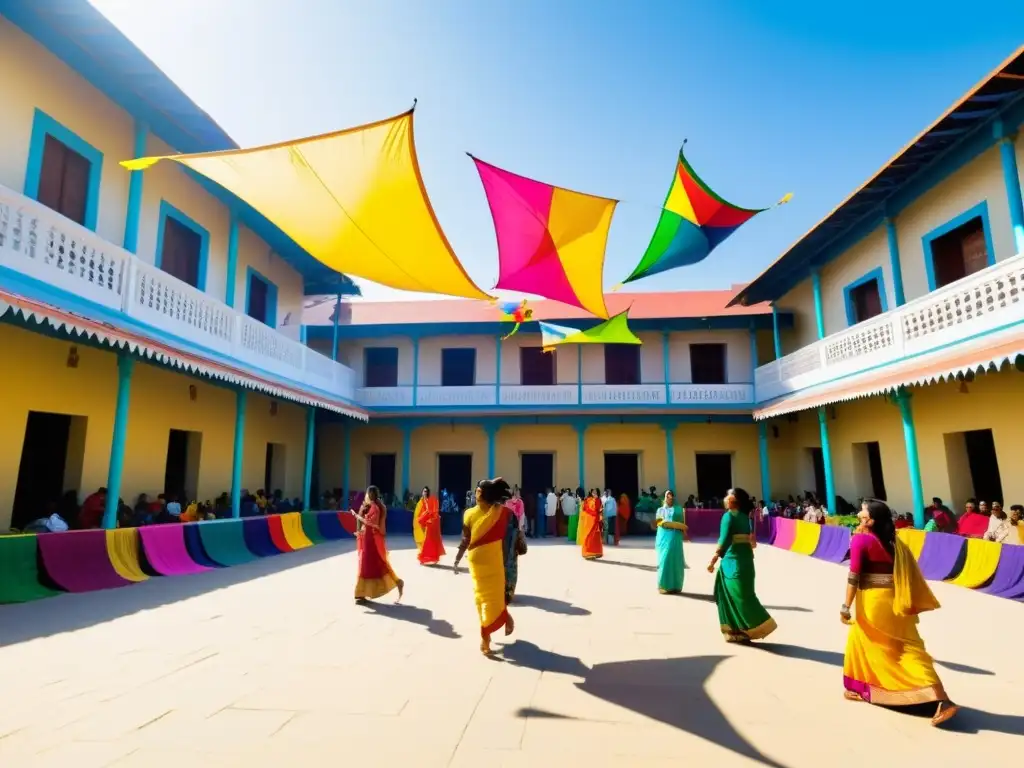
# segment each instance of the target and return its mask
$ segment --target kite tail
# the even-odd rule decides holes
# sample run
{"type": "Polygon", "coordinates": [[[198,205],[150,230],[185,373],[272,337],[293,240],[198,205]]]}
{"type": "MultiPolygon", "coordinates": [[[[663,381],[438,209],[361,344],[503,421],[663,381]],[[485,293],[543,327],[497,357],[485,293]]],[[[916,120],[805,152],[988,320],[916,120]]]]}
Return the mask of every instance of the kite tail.
{"type": "Polygon", "coordinates": [[[612,287],[611,290],[612,292],[616,292],[621,289],[624,285],[624,283],[620,282],[612,287]]]}
{"type": "Polygon", "coordinates": [[[793,193],[788,192],[772,207],[776,207],[789,203],[793,196],[793,193]]]}
{"type": "Polygon", "coordinates": [[[520,327],[520,323],[516,323],[513,329],[506,335],[501,338],[502,341],[506,340],[512,336],[516,334],[520,327]]]}

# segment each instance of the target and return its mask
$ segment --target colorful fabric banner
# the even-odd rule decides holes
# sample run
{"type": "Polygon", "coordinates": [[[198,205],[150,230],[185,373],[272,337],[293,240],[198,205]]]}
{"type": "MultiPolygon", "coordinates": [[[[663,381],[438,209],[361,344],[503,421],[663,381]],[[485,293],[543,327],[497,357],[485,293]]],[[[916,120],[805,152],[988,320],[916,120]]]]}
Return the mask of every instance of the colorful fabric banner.
{"type": "Polygon", "coordinates": [[[564,344],[642,344],[641,340],[635,336],[628,326],[627,317],[628,309],[587,330],[578,329],[546,322],[539,322],[542,339],[542,347],[544,351],[551,351],[557,346],[564,344]]]}
{"type": "MultiPolygon", "coordinates": [[[[666,198],[655,232],[640,262],[623,284],[679,267],[695,264],[707,257],[711,251],[751,218],[766,209],[746,209],[733,205],[714,192],[693,170],[680,149],[675,175],[666,198]]],[[[776,205],[788,202],[792,194],[787,194],[776,205]]]]}
{"type": "Polygon", "coordinates": [[[173,160],[216,182],[252,206],[315,258],[332,269],[397,289],[476,299],[491,298],[473,283],[454,253],[435,216],[420,175],[413,138],[413,110],[396,117],[334,133],[250,149],[137,159],[120,163],[130,170],[143,170],[162,160],[173,160]]]}
{"type": "Polygon", "coordinates": [[[529,293],[583,309],[601,318],[608,318],[602,282],[607,236],[617,201],[572,191],[520,176],[494,166],[473,157],[487,196],[497,236],[499,259],[499,277],[495,288],[529,293]]]}

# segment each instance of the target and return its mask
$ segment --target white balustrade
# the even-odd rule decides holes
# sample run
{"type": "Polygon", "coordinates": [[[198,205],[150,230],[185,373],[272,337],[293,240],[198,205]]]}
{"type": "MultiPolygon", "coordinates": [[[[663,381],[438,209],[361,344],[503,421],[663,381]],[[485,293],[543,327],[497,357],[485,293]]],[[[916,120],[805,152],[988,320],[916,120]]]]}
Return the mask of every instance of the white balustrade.
{"type": "Polygon", "coordinates": [[[381,407],[411,407],[413,403],[413,388],[409,386],[398,386],[394,387],[364,387],[356,390],[356,401],[361,405],[368,408],[381,407]]]}
{"type": "Polygon", "coordinates": [[[751,404],[753,400],[753,387],[749,384],[699,384],[685,383],[670,385],[670,402],[674,405],[738,405],[751,404]]]}
{"type": "Polygon", "coordinates": [[[667,404],[665,384],[656,384],[622,385],[596,384],[586,384],[582,386],[582,404],[587,405],[663,405],[667,404]]]}
{"type": "Polygon", "coordinates": [[[353,371],[313,350],[140,259],[36,201],[0,185],[0,266],[111,310],[122,312],[136,321],[202,349],[232,358],[256,371],[264,371],[303,387],[308,387],[350,400],[356,396],[353,371]]]}
{"type": "Polygon", "coordinates": [[[1017,255],[907,303],[903,306],[820,340],[755,370],[756,395],[759,403],[842,377],[886,366],[902,359],[952,345],[970,338],[1024,321],[1024,255],[1017,255]]]}
{"type": "Polygon", "coordinates": [[[417,406],[495,406],[495,385],[490,385],[458,386],[421,386],[417,388],[416,395],[417,406]]]}
{"type": "Polygon", "coordinates": [[[562,384],[560,385],[503,385],[499,391],[499,401],[501,405],[521,406],[526,405],[551,406],[560,405],[577,405],[579,400],[579,393],[577,384],[562,384]]]}

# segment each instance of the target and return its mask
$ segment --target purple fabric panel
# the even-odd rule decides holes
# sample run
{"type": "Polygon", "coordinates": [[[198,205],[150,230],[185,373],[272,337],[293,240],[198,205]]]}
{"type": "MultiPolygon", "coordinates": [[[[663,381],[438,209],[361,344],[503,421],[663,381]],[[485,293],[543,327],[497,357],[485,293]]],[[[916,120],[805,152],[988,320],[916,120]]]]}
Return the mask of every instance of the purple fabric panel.
{"type": "Polygon", "coordinates": [[[195,562],[191,557],[186,546],[184,525],[167,525],[146,526],[138,528],[146,559],[154,571],[163,576],[174,576],[200,573],[211,569],[195,562]]]}
{"type": "Polygon", "coordinates": [[[926,534],[924,546],[918,561],[922,573],[926,579],[939,581],[951,577],[960,563],[966,544],[966,540],[958,535],[934,532],[930,532],[926,534]]]}
{"type": "Polygon", "coordinates": [[[1024,597],[1024,546],[1003,544],[1001,548],[1000,559],[996,571],[990,584],[978,590],[996,596],[1012,599],[1024,597]]]}
{"type": "Polygon", "coordinates": [[[685,509],[685,516],[686,524],[688,529],[687,533],[691,539],[712,539],[718,541],[722,516],[726,512],[721,509],[685,509]]]}
{"type": "Polygon", "coordinates": [[[108,556],[105,529],[39,534],[38,543],[44,567],[50,579],[68,592],[85,592],[125,586],[133,583],[124,579],[116,572],[108,556]]]}
{"type": "Polygon", "coordinates": [[[818,545],[812,557],[839,564],[845,560],[850,548],[851,534],[850,529],[843,526],[833,526],[825,525],[822,530],[818,545]]]}
{"type": "Polygon", "coordinates": [[[775,541],[778,531],[777,517],[773,516],[769,518],[769,535],[767,541],[768,544],[773,545],[775,541]]]}

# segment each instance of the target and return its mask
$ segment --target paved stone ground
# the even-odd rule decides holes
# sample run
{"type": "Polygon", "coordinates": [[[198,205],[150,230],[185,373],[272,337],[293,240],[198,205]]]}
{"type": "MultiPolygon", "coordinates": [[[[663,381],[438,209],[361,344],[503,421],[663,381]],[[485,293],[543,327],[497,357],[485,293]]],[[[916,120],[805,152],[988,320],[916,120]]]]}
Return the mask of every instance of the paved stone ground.
{"type": "Polygon", "coordinates": [[[469,575],[417,566],[408,540],[399,542],[392,561],[407,581],[406,605],[358,606],[350,599],[356,566],[350,543],[338,543],[201,576],[153,581],[122,590],[58,598],[29,605],[0,607],[0,765],[13,767],[112,768],[387,766],[664,766],[684,764],[725,766],[1018,765],[1024,725],[1024,606],[941,584],[936,589],[944,608],[923,618],[923,631],[948,689],[966,708],[954,731],[936,731],[923,719],[841,699],[843,628],[838,619],[846,573],[836,566],[763,546],[757,550],[760,595],[781,626],[769,642],[750,648],[723,644],[705,565],[712,551],[708,544],[687,544],[686,596],[658,595],[650,540],[608,550],[606,561],[589,564],[568,544],[536,544],[521,561],[516,637],[493,661],[480,656],[469,575]]]}

